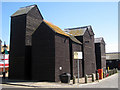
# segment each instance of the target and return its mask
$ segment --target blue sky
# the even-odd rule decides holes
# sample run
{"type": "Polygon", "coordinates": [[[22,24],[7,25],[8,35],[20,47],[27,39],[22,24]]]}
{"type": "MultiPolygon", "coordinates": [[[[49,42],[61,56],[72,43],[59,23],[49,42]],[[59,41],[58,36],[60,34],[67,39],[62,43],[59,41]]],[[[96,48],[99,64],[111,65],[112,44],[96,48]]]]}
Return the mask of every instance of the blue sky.
{"type": "Polygon", "coordinates": [[[35,2],[37,3],[32,2],[28,3],[29,2],[3,2],[2,5],[2,41],[6,41],[7,44],[11,43],[10,42],[10,16],[21,7],[28,6],[28,5],[37,4],[39,9],[41,12],[45,20],[49,21],[58,26],[63,30],[66,28],[78,27],[82,26],[91,25],[95,34],[95,37],[104,37],[104,38],[106,42],[106,50],[107,52],[111,52],[118,51],[118,30],[118,3],[116,2],[73,2],[35,2]]]}

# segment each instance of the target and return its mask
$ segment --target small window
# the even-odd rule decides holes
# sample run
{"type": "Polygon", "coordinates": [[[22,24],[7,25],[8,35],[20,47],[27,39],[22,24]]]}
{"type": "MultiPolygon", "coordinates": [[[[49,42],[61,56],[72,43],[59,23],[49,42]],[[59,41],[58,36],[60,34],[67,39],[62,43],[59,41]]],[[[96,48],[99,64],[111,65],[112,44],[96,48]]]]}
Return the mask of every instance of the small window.
{"type": "Polygon", "coordinates": [[[89,43],[89,41],[85,41],[85,43],[89,43]]]}

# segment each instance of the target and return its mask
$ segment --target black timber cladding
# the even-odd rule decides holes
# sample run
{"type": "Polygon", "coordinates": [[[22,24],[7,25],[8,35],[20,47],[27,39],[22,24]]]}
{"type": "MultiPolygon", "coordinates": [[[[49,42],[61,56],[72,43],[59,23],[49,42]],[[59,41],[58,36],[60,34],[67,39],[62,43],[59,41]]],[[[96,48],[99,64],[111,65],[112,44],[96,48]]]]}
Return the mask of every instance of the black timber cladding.
{"type": "MultiPolygon", "coordinates": [[[[60,81],[59,79],[59,75],[63,73],[63,72],[72,73],[75,75],[76,75],[76,66],[73,66],[73,72],[70,72],[71,67],[70,60],[71,55],[69,50],[71,49],[72,51],[72,53],[77,50],[77,51],[81,50],[81,42],[78,40],[73,36],[68,34],[63,31],[58,27],[44,20],[39,11],[36,5],[31,5],[33,6],[29,6],[22,8],[14,13],[11,17],[11,27],[10,46],[10,50],[11,48],[10,55],[10,61],[9,78],[12,79],[30,80],[41,81],[60,81]],[[60,71],[60,66],[63,69],[61,70],[60,71]],[[70,48],[70,43],[72,47],[73,48],[70,48]]],[[[73,64],[77,65],[76,64],[73,60],[73,64]]],[[[80,64],[82,63],[80,60],[80,64]]],[[[80,70],[80,74],[82,73],[80,70]]],[[[72,54],[72,59],[73,57],[73,55],[72,54]]]]}
{"type": "Polygon", "coordinates": [[[96,61],[96,68],[99,69],[104,69],[105,71],[106,67],[106,61],[105,48],[105,42],[103,38],[101,37],[99,38],[95,38],[95,47],[96,61]]]}
{"type": "Polygon", "coordinates": [[[96,69],[96,66],[95,53],[94,38],[94,34],[91,26],[84,26],[86,27],[71,28],[65,29],[65,31],[76,37],[81,43],[82,41],[82,46],[83,58],[83,62],[82,60],[83,68],[82,66],[83,72],[83,77],[86,73],[87,74],[95,73],[96,69]]]}
{"type": "Polygon", "coordinates": [[[9,78],[12,79],[28,79],[32,78],[30,77],[31,59],[31,42],[32,44],[31,37],[32,33],[36,30],[36,28],[40,25],[41,21],[43,18],[40,13],[36,5],[31,5],[33,6],[29,6],[27,7],[21,8],[17,11],[11,16],[11,27],[10,44],[10,58],[9,63],[10,67],[9,72],[9,78]]]}
{"type": "Polygon", "coordinates": [[[55,36],[55,75],[56,81],[61,81],[59,79],[59,75],[60,75],[65,72],[68,73],[70,73],[70,58],[69,43],[69,38],[58,34],[56,35],[55,36]],[[60,70],[60,67],[62,67],[62,70],[60,70]]]}
{"type": "Polygon", "coordinates": [[[55,34],[43,21],[41,24],[35,32],[33,33],[32,38],[33,42],[32,43],[32,74],[31,72],[32,76],[32,80],[50,81],[55,81],[55,34]]]}
{"type": "MultiPolygon", "coordinates": [[[[78,67],[77,60],[74,59],[74,52],[78,52],[82,51],[82,45],[77,43],[73,42],[70,40],[69,44],[70,42],[69,46],[70,44],[69,48],[70,46],[69,50],[70,48],[70,68],[71,80],[73,77],[74,76],[78,77],[78,67]]],[[[83,74],[82,67],[82,60],[79,60],[79,69],[80,69],[79,73],[80,77],[84,76],[81,74],[83,74]]]]}
{"type": "Polygon", "coordinates": [[[61,30],[60,28],[52,24],[47,21],[44,20],[39,27],[33,34],[32,39],[33,39],[32,48],[32,66],[32,79],[34,80],[51,81],[60,81],[59,79],[59,75],[65,72],[70,73],[70,56],[69,39],[72,40],[77,41],[74,38],[74,37],[69,38],[69,35],[62,31],[61,30]],[[60,66],[63,69],[61,70],[60,71],[60,66]],[[40,68],[37,70],[35,70],[35,68],[40,68]],[[35,53],[36,52],[38,53],[35,53]],[[37,65],[38,64],[40,65],[37,65]],[[37,74],[34,74],[35,73],[37,74]],[[42,77],[39,77],[40,76],[42,77]],[[47,77],[49,78],[46,78],[47,77]]]}

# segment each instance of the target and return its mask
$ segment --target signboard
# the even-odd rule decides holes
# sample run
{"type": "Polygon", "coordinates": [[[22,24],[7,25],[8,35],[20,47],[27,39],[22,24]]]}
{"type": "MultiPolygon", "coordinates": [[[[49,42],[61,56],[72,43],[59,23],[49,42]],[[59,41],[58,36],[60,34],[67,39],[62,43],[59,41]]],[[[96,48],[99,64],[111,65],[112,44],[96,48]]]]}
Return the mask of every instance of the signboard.
{"type": "Polygon", "coordinates": [[[82,52],[74,52],[74,59],[82,59],[82,52]]]}

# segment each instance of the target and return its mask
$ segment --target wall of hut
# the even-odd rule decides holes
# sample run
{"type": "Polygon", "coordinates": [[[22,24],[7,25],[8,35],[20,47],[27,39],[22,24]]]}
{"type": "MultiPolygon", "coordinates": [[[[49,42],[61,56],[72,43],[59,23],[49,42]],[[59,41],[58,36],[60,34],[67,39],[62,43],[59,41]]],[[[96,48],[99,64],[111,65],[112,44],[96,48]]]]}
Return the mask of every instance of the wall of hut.
{"type": "MultiPolygon", "coordinates": [[[[72,48],[70,49],[72,49],[71,53],[72,53],[71,66],[71,71],[72,69],[71,73],[72,77],[74,74],[74,76],[78,77],[78,64],[77,60],[74,59],[74,52],[78,52],[82,51],[82,49],[81,45],[76,43],[72,42],[71,46],[72,44],[72,48]]],[[[79,75],[81,78],[83,73],[82,70],[82,66],[83,66],[82,64],[82,60],[79,60],[79,75]]]]}
{"type": "Polygon", "coordinates": [[[24,64],[25,60],[25,38],[26,22],[26,15],[20,15],[22,16],[11,17],[11,30],[10,43],[11,41],[10,46],[10,53],[9,68],[9,78],[12,79],[25,79],[25,62],[24,64]]]}
{"type": "Polygon", "coordinates": [[[55,40],[54,36],[55,38],[55,34],[45,23],[41,23],[41,24],[35,32],[33,33],[32,38],[32,63],[31,61],[32,65],[32,80],[48,81],[55,81],[55,40]]]}
{"type": "Polygon", "coordinates": [[[17,12],[11,16],[11,28],[10,45],[10,58],[9,63],[10,67],[9,72],[9,78],[12,79],[30,79],[31,77],[30,75],[31,71],[31,46],[32,40],[31,36],[32,34],[40,24],[42,19],[42,17],[37,7],[38,6],[34,6],[27,14],[22,14],[22,11],[17,12]]]}
{"type": "Polygon", "coordinates": [[[65,36],[58,34],[56,34],[55,37],[55,81],[60,81],[59,76],[60,75],[65,72],[68,73],[70,73],[70,59],[69,44],[69,38],[65,36]],[[62,67],[62,70],[60,70],[60,67],[62,67]]]}
{"type": "Polygon", "coordinates": [[[105,48],[105,44],[102,40],[101,47],[101,55],[102,63],[102,67],[105,71],[106,67],[106,59],[105,48]]]}
{"type": "Polygon", "coordinates": [[[60,81],[59,76],[61,74],[65,72],[70,73],[70,69],[69,48],[69,39],[65,36],[58,34],[54,34],[56,33],[43,22],[35,32],[34,32],[32,40],[33,40],[32,45],[32,80],[49,81],[60,81]],[[62,70],[60,70],[60,67],[62,67],[62,70]]]}
{"type": "Polygon", "coordinates": [[[89,31],[87,29],[83,36],[77,36],[75,37],[83,43],[82,47],[83,57],[83,63],[82,61],[83,67],[82,66],[83,70],[83,76],[86,74],[90,74],[95,73],[96,69],[96,64],[95,55],[95,51],[94,47],[95,49],[94,42],[94,35],[90,35],[89,31]]]}
{"type": "Polygon", "coordinates": [[[103,41],[99,43],[95,43],[95,47],[96,61],[96,68],[99,69],[104,69],[105,71],[106,67],[106,61],[105,48],[105,43],[103,41]]]}
{"type": "Polygon", "coordinates": [[[96,67],[97,69],[101,69],[102,68],[101,63],[102,63],[101,60],[101,52],[100,47],[100,43],[95,43],[95,48],[96,60],[96,67]]]}

